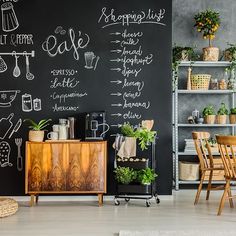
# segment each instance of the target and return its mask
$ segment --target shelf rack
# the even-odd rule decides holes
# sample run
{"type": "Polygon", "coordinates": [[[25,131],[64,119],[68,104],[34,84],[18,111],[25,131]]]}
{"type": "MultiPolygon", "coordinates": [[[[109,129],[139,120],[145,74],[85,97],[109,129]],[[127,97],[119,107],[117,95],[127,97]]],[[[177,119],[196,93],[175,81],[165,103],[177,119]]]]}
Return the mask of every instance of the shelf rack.
{"type": "MultiPolygon", "coordinates": [[[[196,94],[199,95],[227,95],[231,96],[231,103],[232,107],[235,107],[235,95],[236,91],[232,90],[190,90],[178,89],[178,81],[177,81],[175,90],[173,92],[172,103],[173,105],[172,110],[173,114],[172,118],[173,126],[173,163],[174,161],[173,170],[175,190],[179,190],[179,184],[198,184],[200,181],[185,181],[179,180],[179,169],[178,164],[179,160],[179,156],[197,156],[196,152],[183,152],[179,150],[179,129],[208,128],[218,128],[227,127],[231,129],[231,134],[234,135],[235,133],[235,129],[236,125],[232,124],[187,124],[179,123],[178,118],[178,113],[179,107],[178,100],[179,96],[196,94]]],[[[227,61],[210,62],[204,61],[198,61],[194,62],[181,62],[178,67],[216,67],[221,68],[227,67],[231,65],[231,63],[227,61]]],[[[213,181],[214,184],[222,184],[224,181],[213,181]]],[[[219,153],[212,153],[216,155],[219,155],[219,153]]]]}

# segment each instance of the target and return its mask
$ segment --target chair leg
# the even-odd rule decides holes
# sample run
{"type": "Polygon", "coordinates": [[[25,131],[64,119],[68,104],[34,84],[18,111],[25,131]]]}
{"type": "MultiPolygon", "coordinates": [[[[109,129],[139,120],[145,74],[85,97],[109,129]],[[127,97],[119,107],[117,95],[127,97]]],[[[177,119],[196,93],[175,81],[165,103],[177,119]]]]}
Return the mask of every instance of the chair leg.
{"type": "Polygon", "coordinates": [[[194,204],[195,206],[197,204],[199,199],[202,188],[203,183],[205,176],[205,171],[203,171],[202,174],[200,182],[198,188],[195,199],[194,204]]]}
{"type": "Polygon", "coordinates": [[[210,172],[208,185],[207,190],[206,200],[209,200],[210,193],[212,180],[213,172],[213,170],[210,171],[210,172]]]}
{"type": "Polygon", "coordinates": [[[230,206],[232,208],[234,208],[234,206],[232,197],[231,188],[229,184],[228,195],[230,206]]]}
{"type": "Polygon", "coordinates": [[[221,215],[222,210],[224,206],[225,200],[227,193],[229,190],[230,184],[230,180],[226,180],[226,183],[223,195],[222,196],[219,207],[217,215],[219,215],[217,216],[221,215]]]}

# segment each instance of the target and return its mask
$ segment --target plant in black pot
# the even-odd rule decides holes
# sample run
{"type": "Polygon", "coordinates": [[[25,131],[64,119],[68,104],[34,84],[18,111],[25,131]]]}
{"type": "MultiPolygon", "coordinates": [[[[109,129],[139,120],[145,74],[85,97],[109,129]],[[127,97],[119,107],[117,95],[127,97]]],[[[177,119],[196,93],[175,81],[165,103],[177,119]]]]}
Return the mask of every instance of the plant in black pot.
{"type": "Polygon", "coordinates": [[[129,184],[134,181],[137,177],[137,173],[134,169],[127,167],[117,167],[114,171],[115,175],[115,179],[116,179],[118,183],[123,184],[127,184],[125,185],[129,184]]]}
{"type": "Polygon", "coordinates": [[[144,185],[149,185],[153,182],[154,182],[156,177],[159,176],[155,173],[154,169],[148,168],[144,169],[143,169],[139,171],[138,170],[138,174],[137,178],[140,183],[144,185]]]}

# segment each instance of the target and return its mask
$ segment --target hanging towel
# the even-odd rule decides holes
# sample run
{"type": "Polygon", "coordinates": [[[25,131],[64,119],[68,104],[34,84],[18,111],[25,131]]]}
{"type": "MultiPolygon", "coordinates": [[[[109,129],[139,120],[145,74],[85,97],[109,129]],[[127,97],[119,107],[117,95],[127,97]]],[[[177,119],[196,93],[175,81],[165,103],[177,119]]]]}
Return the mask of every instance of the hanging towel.
{"type": "Polygon", "coordinates": [[[119,151],[118,151],[117,155],[122,158],[126,157],[130,158],[128,157],[135,157],[136,155],[136,138],[132,137],[125,137],[124,141],[121,144],[119,151]]]}
{"type": "Polygon", "coordinates": [[[123,135],[119,134],[117,134],[115,140],[115,141],[112,146],[117,152],[120,148],[122,143],[125,139],[125,137],[123,135]]]}

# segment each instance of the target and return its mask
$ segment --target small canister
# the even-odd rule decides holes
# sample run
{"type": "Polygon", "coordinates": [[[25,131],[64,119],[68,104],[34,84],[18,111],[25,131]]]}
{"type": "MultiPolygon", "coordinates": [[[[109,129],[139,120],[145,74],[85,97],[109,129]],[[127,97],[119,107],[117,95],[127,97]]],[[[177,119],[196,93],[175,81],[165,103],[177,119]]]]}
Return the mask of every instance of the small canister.
{"type": "Polygon", "coordinates": [[[227,83],[225,79],[221,79],[219,82],[219,89],[222,90],[226,90],[227,88],[227,83]]]}
{"type": "Polygon", "coordinates": [[[217,79],[211,79],[210,84],[210,89],[213,90],[217,90],[218,88],[218,83],[217,79]]]}

